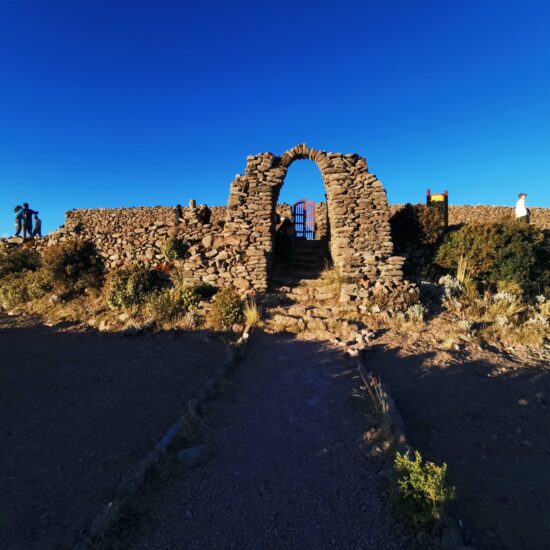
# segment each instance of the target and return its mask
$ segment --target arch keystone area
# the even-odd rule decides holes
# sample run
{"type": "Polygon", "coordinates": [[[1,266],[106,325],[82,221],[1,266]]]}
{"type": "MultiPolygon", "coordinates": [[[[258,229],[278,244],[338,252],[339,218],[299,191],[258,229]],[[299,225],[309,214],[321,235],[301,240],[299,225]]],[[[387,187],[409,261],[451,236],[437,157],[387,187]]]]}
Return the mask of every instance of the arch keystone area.
{"type": "Polygon", "coordinates": [[[298,144],[278,157],[269,152],[248,156],[244,175],[236,177],[230,188],[225,229],[226,237],[239,236],[239,241],[246,245],[246,265],[256,290],[261,291],[267,289],[273,265],[273,254],[275,231],[274,223],[277,201],[289,167],[296,160],[309,159],[316,163],[320,171],[326,189],[328,213],[331,233],[331,254],[335,265],[345,279],[355,283],[359,294],[361,288],[392,288],[401,283],[403,258],[392,256],[393,250],[390,227],[390,211],[385,190],[375,175],[368,172],[366,159],[356,154],[332,153],[311,148],[304,144],[298,144]]]}

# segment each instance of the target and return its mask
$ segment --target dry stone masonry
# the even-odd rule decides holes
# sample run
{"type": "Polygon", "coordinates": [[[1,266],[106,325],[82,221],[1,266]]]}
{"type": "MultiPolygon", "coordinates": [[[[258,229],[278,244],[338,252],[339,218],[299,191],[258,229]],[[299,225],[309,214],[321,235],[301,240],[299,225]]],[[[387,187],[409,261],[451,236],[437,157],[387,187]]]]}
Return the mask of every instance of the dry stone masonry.
{"type": "MultiPolygon", "coordinates": [[[[221,286],[232,285],[244,293],[263,292],[268,289],[274,269],[275,213],[288,217],[292,214],[290,205],[277,203],[289,166],[295,161],[305,159],[317,163],[326,189],[326,202],[316,205],[317,233],[319,238],[330,236],[330,249],[333,262],[344,278],[341,300],[345,302],[369,297],[380,292],[387,294],[398,287],[403,288],[403,257],[394,255],[390,229],[391,218],[403,205],[388,206],[385,189],[375,175],[368,172],[366,159],[355,154],[331,153],[314,149],[301,144],[279,156],[263,153],[247,157],[246,171],[232,182],[227,207],[212,207],[211,224],[200,224],[196,205],[183,208],[181,223],[176,226],[172,207],[151,207],[75,210],[67,212],[65,226],[47,237],[33,241],[39,250],[75,235],[93,241],[109,269],[137,263],[155,265],[165,261],[162,250],[165,241],[174,236],[186,240],[190,246],[185,258],[176,262],[188,283],[207,282],[221,286]]],[[[473,221],[491,221],[513,216],[513,209],[505,207],[477,206],[449,206],[449,223],[455,224],[473,221]]],[[[532,224],[550,229],[550,208],[532,208],[532,224]]],[[[0,249],[10,246],[3,239],[0,249]]]]}
{"type": "Polygon", "coordinates": [[[278,157],[269,152],[248,157],[245,175],[236,177],[231,186],[226,218],[225,234],[233,236],[246,250],[247,261],[254,274],[254,289],[262,291],[266,289],[273,265],[274,222],[277,200],[290,164],[296,160],[307,159],[314,161],[319,168],[326,188],[328,216],[331,236],[330,246],[333,262],[344,278],[351,281],[344,287],[349,296],[358,296],[361,291],[372,287],[390,289],[401,283],[403,258],[394,256],[389,223],[390,214],[385,191],[377,177],[368,172],[365,159],[354,154],[329,153],[310,148],[302,143],[278,157]]]}
{"type": "MultiPolygon", "coordinates": [[[[515,211],[514,207],[484,205],[449,205],[449,226],[471,223],[478,223],[482,222],[491,223],[506,220],[514,219],[515,215],[515,211]]],[[[550,208],[534,207],[530,208],[530,224],[541,229],[550,230],[550,208]]],[[[402,204],[389,205],[392,217],[406,206],[402,204]]]]}

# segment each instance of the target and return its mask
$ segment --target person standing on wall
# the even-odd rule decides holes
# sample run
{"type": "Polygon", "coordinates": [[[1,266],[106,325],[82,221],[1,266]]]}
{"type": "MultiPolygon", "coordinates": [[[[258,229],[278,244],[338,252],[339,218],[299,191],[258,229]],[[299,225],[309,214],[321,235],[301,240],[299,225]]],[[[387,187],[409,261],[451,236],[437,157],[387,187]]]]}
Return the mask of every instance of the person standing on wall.
{"type": "Polygon", "coordinates": [[[15,237],[19,237],[22,229],[23,221],[23,210],[22,206],[18,205],[14,208],[14,214],[15,214],[14,218],[15,230],[15,237]]]}
{"type": "Polygon", "coordinates": [[[525,193],[519,193],[518,197],[518,201],[516,203],[515,212],[515,216],[516,220],[524,223],[529,224],[529,220],[530,214],[529,210],[526,206],[525,201],[527,194],[525,193]]]}
{"type": "Polygon", "coordinates": [[[27,235],[32,238],[33,230],[33,221],[32,216],[37,214],[40,212],[30,209],[28,203],[23,203],[23,239],[25,239],[27,235]]]}
{"type": "Polygon", "coordinates": [[[212,212],[211,211],[206,204],[203,204],[199,212],[199,218],[200,222],[204,225],[210,224],[211,216],[212,212]]]}
{"type": "Polygon", "coordinates": [[[182,213],[182,208],[180,204],[177,204],[174,210],[174,225],[177,226],[181,223],[182,213]]]}
{"type": "Polygon", "coordinates": [[[38,214],[34,214],[34,226],[32,232],[32,237],[36,236],[41,237],[42,235],[41,231],[42,223],[41,219],[39,219],[38,214]]]}

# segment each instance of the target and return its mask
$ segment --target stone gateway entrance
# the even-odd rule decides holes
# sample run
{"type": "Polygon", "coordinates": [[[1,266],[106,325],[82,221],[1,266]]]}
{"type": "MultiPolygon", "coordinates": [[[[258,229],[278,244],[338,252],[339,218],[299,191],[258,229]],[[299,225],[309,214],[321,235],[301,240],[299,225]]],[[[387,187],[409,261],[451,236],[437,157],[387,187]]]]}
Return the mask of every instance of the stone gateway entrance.
{"type": "Polygon", "coordinates": [[[289,167],[295,160],[306,159],[314,161],[320,170],[326,189],[328,216],[331,234],[330,251],[335,266],[344,278],[357,288],[355,292],[349,287],[350,295],[360,295],[362,290],[377,288],[390,290],[401,283],[403,258],[394,256],[390,230],[390,213],[385,190],[375,175],[368,172],[366,159],[355,154],[328,153],[300,144],[279,156],[268,153],[248,156],[245,174],[237,176],[231,185],[226,215],[225,234],[239,237],[240,242],[245,243],[248,269],[255,272],[255,281],[265,281],[258,290],[266,290],[271,275],[275,234],[275,215],[278,198],[289,167]]]}

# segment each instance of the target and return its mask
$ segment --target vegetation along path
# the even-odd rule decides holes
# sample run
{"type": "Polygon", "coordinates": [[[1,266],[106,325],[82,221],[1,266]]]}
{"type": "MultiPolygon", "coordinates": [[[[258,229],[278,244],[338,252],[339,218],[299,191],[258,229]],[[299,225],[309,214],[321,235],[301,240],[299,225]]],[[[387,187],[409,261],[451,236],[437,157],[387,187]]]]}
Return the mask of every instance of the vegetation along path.
{"type": "Polygon", "coordinates": [[[142,550],[164,548],[316,548],[401,548],[407,546],[406,537],[390,513],[377,467],[366,459],[360,448],[366,418],[353,406],[352,388],[357,385],[355,362],[345,358],[341,353],[316,342],[304,342],[280,335],[256,334],[244,362],[235,375],[235,389],[215,404],[208,417],[209,426],[206,437],[211,444],[211,457],[202,465],[177,478],[172,485],[153,500],[151,516],[129,543],[130,547],[142,550]]]}

